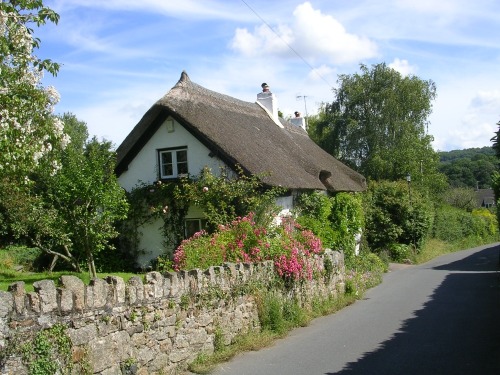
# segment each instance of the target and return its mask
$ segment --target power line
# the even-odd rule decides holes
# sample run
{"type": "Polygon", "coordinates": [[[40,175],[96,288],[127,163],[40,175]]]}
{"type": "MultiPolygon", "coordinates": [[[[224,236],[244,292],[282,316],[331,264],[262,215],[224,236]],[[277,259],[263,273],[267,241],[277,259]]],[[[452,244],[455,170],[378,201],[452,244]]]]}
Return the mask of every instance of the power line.
{"type": "Polygon", "coordinates": [[[327,84],[330,88],[333,87],[322,75],[318,73],[318,72],[304,57],[289,44],[262,18],[245,0],[241,0],[266,26],[280,39],[281,39],[283,43],[301,59],[313,72],[327,84]]]}

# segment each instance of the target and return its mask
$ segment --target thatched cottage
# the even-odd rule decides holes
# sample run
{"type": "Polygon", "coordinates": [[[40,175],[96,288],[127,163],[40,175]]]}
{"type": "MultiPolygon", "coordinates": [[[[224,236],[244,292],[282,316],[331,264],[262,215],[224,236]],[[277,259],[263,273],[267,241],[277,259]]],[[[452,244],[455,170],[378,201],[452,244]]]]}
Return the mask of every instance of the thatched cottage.
{"type": "MultiPolygon", "coordinates": [[[[276,97],[264,83],[262,91],[258,93],[256,102],[247,102],[209,90],[191,81],[184,71],[179,81],[168,93],[151,107],[118,148],[116,171],[121,185],[127,190],[131,190],[140,182],[150,183],[175,179],[184,174],[197,175],[206,165],[215,172],[224,166],[231,169],[238,165],[247,173],[262,176],[265,185],[286,187],[291,194],[278,201],[286,211],[293,207],[293,198],[298,191],[318,190],[332,192],[350,191],[355,192],[366,190],[365,178],[337,160],[314,143],[308,136],[303,117],[295,117],[289,121],[279,118],[276,97]]],[[[139,261],[144,263],[165,251],[160,231],[161,223],[143,228],[141,246],[149,252],[139,261]]],[[[186,219],[191,221],[203,218],[203,212],[193,207],[189,211],[186,219]]]]}

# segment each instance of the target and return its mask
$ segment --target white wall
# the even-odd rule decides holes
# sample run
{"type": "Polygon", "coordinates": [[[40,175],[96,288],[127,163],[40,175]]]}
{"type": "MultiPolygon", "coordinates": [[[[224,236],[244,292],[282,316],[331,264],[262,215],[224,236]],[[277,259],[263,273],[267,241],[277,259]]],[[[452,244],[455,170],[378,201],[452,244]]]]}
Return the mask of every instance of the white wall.
{"type": "Polygon", "coordinates": [[[129,191],[141,182],[146,183],[154,183],[158,178],[158,157],[157,150],[159,149],[183,146],[187,146],[188,152],[188,170],[191,175],[197,175],[201,171],[203,167],[208,166],[214,174],[218,174],[219,168],[225,164],[218,158],[208,156],[210,150],[207,148],[193,136],[187,130],[174,120],[174,131],[170,133],[167,130],[166,123],[170,118],[165,121],[128,166],[128,170],[122,173],[118,179],[121,186],[128,191],[129,191]]]}
{"type": "Polygon", "coordinates": [[[150,263],[150,261],[161,255],[164,255],[167,251],[171,251],[174,249],[166,249],[164,242],[164,238],[162,234],[163,218],[157,218],[154,222],[143,225],[138,229],[140,233],[139,242],[139,254],[137,257],[137,265],[142,268],[147,267],[150,263]]]}

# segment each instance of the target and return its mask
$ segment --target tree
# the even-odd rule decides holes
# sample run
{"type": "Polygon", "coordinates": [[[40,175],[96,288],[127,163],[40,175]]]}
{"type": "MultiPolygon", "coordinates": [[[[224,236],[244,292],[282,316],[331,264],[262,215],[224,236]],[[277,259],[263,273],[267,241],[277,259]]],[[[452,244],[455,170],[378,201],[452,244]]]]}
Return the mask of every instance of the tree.
{"type": "MultiPolygon", "coordinates": [[[[128,207],[125,192],[119,185],[114,171],[115,165],[115,153],[110,142],[104,141],[98,141],[95,137],[79,145],[76,142],[62,152],[61,163],[62,167],[56,175],[46,174],[41,178],[40,185],[42,189],[41,193],[46,205],[57,212],[57,220],[51,222],[59,227],[65,235],[61,237],[67,241],[59,241],[60,251],[44,246],[42,242],[37,244],[48,252],[67,260],[74,265],[83,260],[87,263],[91,274],[95,277],[96,273],[94,255],[108,247],[111,247],[110,240],[118,235],[115,225],[117,221],[126,218],[128,207]]],[[[82,132],[81,124],[74,116],[66,115],[66,119],[74,128],[68,132],[72,134],[86,134],[86,129],[82,132]]],[[[50,237],[49,245],[54,243],[54,238],[50,237]]]]}
{"type": "MultiPolygon", "coordinates": [[[[500,199],[500,172],[495,171],[492,176],[492,187],[494,191],[495,199],[497,207],[500,199]]],[[[496,157],[500,159],[500,120],[496,125],[498,126],[498,130],[495,132],[495,136],[491,138],[492,143],[492,148],[494,149],[496,157]]],[[[496,210],[498,224],[500,227],[500,209],[497,208],[497,212],[496,210]]]]}
{"type": "Polygon", "coordinates": [[[326,150],[367,177],[372,180],[398,180],[410,173],[414,176],[435,175],[438,159],[431,146],[432,137],[425,131],[432,108],[431,102],[436,96],[435,84],[431,81],[424,81],[415,76],[404,77],[396,71],[382,63],[369,68],[364,65],[360,66],[361,73],[350,75],[340,75],[338,80],[339,86],[334,92],[336,97],[333,103],[324,105],[317,119],[313,120],[310,132],[313,139],[326,150]]]}
{"type": "MultiPolygon", "coordinates": [[[[58,23],[58,15],[38,0],[0,1],[0,233],[4,242],[27,233],[30,226],[26,221],[43,220],[32,216],[33,212],[37,215],[46,212],[45,219],[51,216],[50,212],[43,210],[43,204],[36,195],[31,194],[31,177],[42,165],[53,173],[57,171],[60,165],[53,151],[56,148],[64,148],[71,139],[64,133],[62,121],[52,115],[54,108],[59,99],[59,95],[53,87],[44,88],[40,83],[44,71],[57,75],[59,66],[51,61],[38,59],[33,53],[40,45],[39,39],[33,37],[32,25],[40,26],[48,22],[58,23]]],[[[46,228],[47,222],[40,226],[46,228]]]]}
{"type": "Polygon", "coordinates": [[[491,178],[492,174],[497,168],[498,161],[495,155],[495,152],[492,147],[483,147],[481,148],[472,148],[461,150],[456,150],[444,152],[438,152],[440,160],[439,165],[439,171],[447,177],[449,182],[452,187],[486,188],[491,188],[491,178]]]}
{"type": "Polygon", "coordinates": [[[29,182],[29,176],[43,160],[49,161],[54,171],[58,169],[57,160],[46,160],[51,156],[54,146],[58,144],[64,147],[69,141],[69,137],[64,134],[62,122],[52,114],[55,105],[59,100],[59,93],[52,87],[42,87],[41,80],[44,71],[56,75],[59,69],[58,65],[49,60],[40,60],[33,53],[39,46],[41,41],[33,36],[32,24],[39,26],[49,22],[57,23],[60,17],[52,10],[44,6],[41,0],[19,0],[15,1],[0,2],[0,164],[0,176],[4,182],[16,180],[16,184],[29,182]]]}

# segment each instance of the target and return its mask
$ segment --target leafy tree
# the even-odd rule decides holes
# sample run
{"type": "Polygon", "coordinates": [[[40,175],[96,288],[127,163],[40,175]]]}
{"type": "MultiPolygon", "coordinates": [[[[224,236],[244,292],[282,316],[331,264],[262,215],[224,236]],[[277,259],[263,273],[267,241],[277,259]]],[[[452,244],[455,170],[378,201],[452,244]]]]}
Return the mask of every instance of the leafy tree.
{"type": "Polygon", "coordinates": [[[111,246],[110,240],[118,235],[115,226],[115,221],[125,218],[128,207],[124,191],[119,185],[114,171],[115,163],[115,155],[110,142],[98,141],[95,137],[86,141],[87,132],[86,123],[77,120],[74,115],[66,114],[61,119],[65,121],[65,130],[76,139],[65,149],[60,148],[53,151],[60,161],[60,169],[55,174],[50,166],[42,164],[31,177],[32,182],[21,191],[12,185],[6,194],[12,194],[13,199],[1,202],[6,209],[4,216],[7,222],[7,228],[13,237],[34,246],[55,257],[51,269],[59,258],[66,260],[76,271],[81,272],[80,263],[86,262],[92,275],[95,276],[96,270],[94,259],[95,254],[111,246]]]}
{"type": "Polygon", "coordinates": [[[473,209],[477,208],[477,198],[474,190],[470,188],[453,188],[448,190],[447,190],[443,197],[443,202],[444,202],[451,206],[465,211],[472,212],[473,209]]]}
{"type": "Polygon", "coordinates": [[[350,75],[340,75],[338,81],[339,87],[334,90],[336,98],[333,103],[324,105],[317,119],[310,120],[310,132],[313,139],[322,147],[333,155],[354,168],[372,180],[397,180],[403,178],[408,173],[430,180],[435,178],[438,158],[431,146],[432,137],[425,131],[432,108],[431,102],[436,96],[435,82],[422,80],[415,76],[404,77],[396,71],[381,63],[370,68],[364,65],[360,66],[361,73],[350,75]]]}
{"type": "Polygon", "coordinates": [[[495,125],[497,125],[499,129],[495,132],[495,136],[491,138],[492,144],[493,142],[492,147],[495,153],[496,157],[500,159],[500,138],[499,140],[500,134],[500,121],[495,125]]]}
{"type": "Polygon", "coordinates": [[[55,75],[59,69],[58,65],[49,60],[41,60],[34,55],[34,51],[40,46],[40,41],[33,36],[32,24],[39,26],[49,22],[58,23],[59,16],[39,0],[18,0],[14,1],[0,2],[0,169],[0,177],[4,183],[27,183],[29,175],[45,160],[55,170],[59,169],[57,160],[48,160],[55,146],[60,144],[63,148],[69,141],[69,137],[64,134],[62,122],[53,116],[54,105],[59,101],[59,95],[53,87],[42,87],[41,80],[44,70],[55,75]]]}
{"type": "Polygon", "coordinates": [[[369,247],[375,251],[387,250],[396,244],[410,245],[419,248],[422,244],[432,225],[432,208],[428,200],[417,190],[402,182],[392,182],[385,181],[377,183],[373,181],[370,185],[368,193],[365,198],[366,210],[366,234],[369,247]]]}
{"type": "Polygon", "coordinates": [[[59,101],[59,95],[53,87],[42,87],[41,81],[44,71],[55,75],[60,67],[49,60],[41,60],[34,55],[34,51],[40,46],[40,40],[34,37],[33,25],[40,26],[48,22],[57,23],[60,17],[38,0],[0,1],[0,232],[3,242],[10,242],[13,238],[28,234],[28,228],[36,222],[41,229],[50,227],[48,220],[53,214],[50,210],[45,210],[38,196],[31,193],[32,183],[30,178],[41,166],[54,173],[61,167],[53,150],[63,148],[71,141],[64,132],[61,120],[53,116],[54,105],[59,101]]]}
{"type": "MultiPolygon", "coordinates": [[[[492,187],[494,191],[495,197],[495,201],[497,202],[497,206],[500,199],[500,171],[495,171],[492,176],[492,187]]],[[[495,135],[491,140],[493,144],[492,147],[495,152],[496,157],[500,159],[500,121],[497,123],[498,129],[495,133],[495,135]]],[[[500,226],[500,211],[497,207],[497,221],[500,226]]]]}
{"type": "Polygon", "coordinates": [[[498,162],[492,147],[483,147],[481,148],[473,148],[461,150],[456,150],[438,153],[440,160],[439,167],[439,171],[447,177],[449,184],[453,187],[486,188],[491,188],[491,175],[496,170],[498,162]]]}
{"type": "MultiPolygon", "coordinates": [[[[128,206],[124,190],[119,185],[114,171],[115,163],[115,154],[112,150],[112,143],[105,141],[98,141],[95,137],[78,147],[68,147],[62,154],[62,168],[57,174],[46,176],[44,182],[46,190],[43,194],[46,201],[58,214],[58,219],[53,223],[60,226],[65,234],[68,241],[63,243],[64,253],[58,252],[58,256],[70,258],[73,264],[82,260],[87,262],[90,272],[95,278],[96,272],[94,255],[111,246],[110,240],[118,235],[115,225],[117,221],[126,217],[128,206]]],[[[51,248],[50,253],[57,252],[51,248]]]]}

